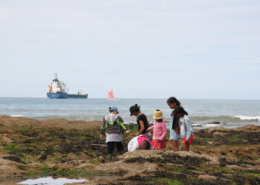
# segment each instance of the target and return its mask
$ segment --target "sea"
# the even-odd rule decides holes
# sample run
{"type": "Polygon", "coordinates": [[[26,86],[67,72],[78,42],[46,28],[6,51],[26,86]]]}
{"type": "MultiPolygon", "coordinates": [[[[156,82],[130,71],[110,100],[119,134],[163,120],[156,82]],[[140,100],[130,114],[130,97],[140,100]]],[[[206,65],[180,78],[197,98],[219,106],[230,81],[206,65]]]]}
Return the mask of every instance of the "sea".
{"type": "MultiPolygon", "coordinates": [[[[170,116],[172,111],[168,106],[165,99],[122,99],[118,100],[96,99],[59,99],[37,98],[0,98],[0,115],[5,115],[13,117],[22,117],[31,118],[39,120],[54,119],[82,120],[91,121],[96,120],[101,121],[104,116],[109,113],[109,106],[114,105],[118,107],[119,113],[126,123],[136,123],[136,117],[130,116],[129,107],[137,103],[141,108],[141,112],[145,114],[150,122],[153,122],[153,114],[155,109],[159,109],[163,111],[164,120],[169,127],[170,116]]],[[[251,124],[258,125],[260,126],[260,100],[206,100],[184,99],[180,99],[181,103],[185,110],[189,113],[189,117],[194,126],[200,128],[204,128],[216,126],[233,128],[234,127],[240,127],[251,124]],[[216,122],[216,124],[212,124],[211,122],[216,122]]]]}

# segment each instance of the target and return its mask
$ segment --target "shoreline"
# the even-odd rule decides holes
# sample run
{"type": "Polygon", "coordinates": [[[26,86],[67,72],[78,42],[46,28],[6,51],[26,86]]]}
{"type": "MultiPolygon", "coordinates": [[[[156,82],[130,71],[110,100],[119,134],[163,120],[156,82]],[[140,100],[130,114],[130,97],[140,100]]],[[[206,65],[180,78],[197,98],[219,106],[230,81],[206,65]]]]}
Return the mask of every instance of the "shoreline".
{"type": "MultiPolygon", "coordinates": [[[[99,136],[101,121],[77,121],[61,119],[40,120],[18,117],[0,116],[0,178],[13,177],[41,176],[41,174],[48,173],[61,177],[85,178],[91,180],[84,182],[72,184],[142,184],[146,182],[157,184],[170,184],[174,182],[181,184],[200,184],[204,183],[211,184],[229,184],[236,183],[251,184],[255,182],[260,182],[260,126],[252,125],[233,128],[213,127],[205,129],[194,129],[194,139],[189,152],[173,152],[169,140],[169,131],[166,136],[167,146],[166,150],[141,151],[128,152],[121,156],[114,152],[115,161],[111,162],[106,160],[106,146],[105,141],[100,141],[99,136]],[[96,179],[90,173],[102,173],[115,178],[111,180],[102,178],[96,179]]],[[[134,136],[133,132],[129,135],[123,134],[123,144],[126,151],[129,140],[134,136]]],[[[180,141],[180,149],[183,144],[180,141]]],[[[136,131],[134,127],[131,131],[136,131]]]]}

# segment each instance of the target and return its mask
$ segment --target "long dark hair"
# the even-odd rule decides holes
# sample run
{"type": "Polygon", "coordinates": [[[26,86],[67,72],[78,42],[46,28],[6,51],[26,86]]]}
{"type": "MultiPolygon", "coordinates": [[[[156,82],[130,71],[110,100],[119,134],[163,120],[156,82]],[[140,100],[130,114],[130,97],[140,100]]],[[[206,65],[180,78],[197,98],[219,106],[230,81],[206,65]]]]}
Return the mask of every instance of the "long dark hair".
{"type": "MultiPolygon", "coordinates": [[[[168,97],[167,103],[171,103],[172,104],[176,103],[176,104],[178,107],[182,105],[181,104],[179,100],[176,100],[178,99],[174,97],[170,97],[169,99],[168,97]]],[[[172,116],[175,114],[172,112],[171,115],[172,116]]]]}
{"type": "Polygon", "coordinates": [[[173,112],[174,114],[178,114],[183,113],[186,115],[188,115],[188,114],[184,109],[183,107],[176,107],[173,112]]]}
{"type": "Polygon", "coordinates": [[[168,97],[167,103],[172,103],[172,104],[176,103],[177,106],[181,106],[180,100],[179,102],[175,97],[170,97],[169,99],[168,97]]]}

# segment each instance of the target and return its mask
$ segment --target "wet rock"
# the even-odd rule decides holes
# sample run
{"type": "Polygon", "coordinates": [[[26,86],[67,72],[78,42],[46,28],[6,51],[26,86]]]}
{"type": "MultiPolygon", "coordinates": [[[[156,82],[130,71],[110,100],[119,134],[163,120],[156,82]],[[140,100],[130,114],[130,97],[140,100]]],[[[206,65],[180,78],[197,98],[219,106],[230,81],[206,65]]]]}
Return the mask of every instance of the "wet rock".
{"type": "Polygon", "coordinates": [[[59,145],[58,143],[59,151],[62,153],[67,154],[73,152],[81,152],[83,151],[82,147],[78,146],[80,145],[76,145],[73,143],[60,143],[59,145]]]}
{"type": "Polygon", "coordinates": [[[55,152],[52,147],[48,147],[43,153],[42,151],[42,155],[38,156],[37,159],[42,160],[48,159],[47,158],[47,156],[50,155],[55,152]]]}
{"type": "Polygon", "coordinates": [[[27,164],[19,158],[15,156],[3,156],[5,157],[1,157],[4,159],[14,161],[18,163],[25,164],[27,164]]]}
{"type": "Polygon", "coordinates": [[[209,144],[204,141],[200,141],[196,139],[193,139],[192,144],[197,145],[207,145],[209,144]]]}
{"type": "Polygon", "coordinates": [[[213,135],[210,133],[196,132],[194,132],[195,135],[201,138],[213,138],[213,135]]]}
{"type": "Polygon", "coordinates": [[[226,165],[235,165],[239,166],[243,165],[247,164],[245,165],[250,165],[254,166],[257,164],[254,163],[240,160],[238,161],[227,161],[226,158],[219,158],[220,163],[226,165]]]}

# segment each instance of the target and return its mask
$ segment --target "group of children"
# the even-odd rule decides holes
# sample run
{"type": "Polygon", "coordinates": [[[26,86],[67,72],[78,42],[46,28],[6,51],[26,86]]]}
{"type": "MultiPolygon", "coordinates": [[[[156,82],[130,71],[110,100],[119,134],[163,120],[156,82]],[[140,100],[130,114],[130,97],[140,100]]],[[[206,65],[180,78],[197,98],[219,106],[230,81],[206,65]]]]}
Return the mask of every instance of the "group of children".
{"type": "MultiPolygon", "coordinates": [[[[137,150],[164,149],[166,148],[166,142],[165,137],[167,133],[166,123],[163,120],[163,114],[161,110],[155,109],[153,119],[155,120],[153,125],[151,126],[147,118],[140,110],[140,106],[136,104],[130,107],[130,115],[133,115],[137,117],[138,133],[136,133],[134,138],[132,138],[128,144],[128,152],[137,150]],[[151,130],[153,130],[153,136],[151,142],[151,130]]],[[[174,109],[171,116],[172,116],[170,124],[170,140],[172,140],[173,148],[175,151],[179,150],[179,139],[183,138],[184,147],[183,150],[188,151],[193,138],[193,132],[192,128],[191,123],[188,117],[188,113],[180,106],[180,102],[174,97],[170,97],[167,101],[167,103],[171,109],[174,109]]],[[[123,119],[117,114],[119,114],[118,110],[116,106],[110,106],[109,109],[110,114],[104,117],[102,122],[100,139],[103,140],[106,135],[106,141],[108,148],[108,160],[112,160],[113,153],[115,145],[121,155],[124,153],[124,147],[122,143],[122,135],[125,131],[129,135],[130,131],[126,129],[123,119]]]]}

